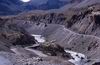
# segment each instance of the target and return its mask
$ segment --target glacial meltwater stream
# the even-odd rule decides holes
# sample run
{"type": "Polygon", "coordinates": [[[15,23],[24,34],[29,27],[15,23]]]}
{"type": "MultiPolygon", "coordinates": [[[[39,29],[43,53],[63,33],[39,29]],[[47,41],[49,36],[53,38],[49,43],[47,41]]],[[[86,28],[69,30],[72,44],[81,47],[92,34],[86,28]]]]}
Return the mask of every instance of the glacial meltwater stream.
{"type": "Polygon", "coordinates": [[[73,58],[74,59],[67,60],[70,62],[76,65],[87,65],[86,61],[87,63],[87,58],[84,54],[75,52],[73,51],[65,50],[66,53],[70,53],[73,58]]]}
{"type": "Polygon", "coordinates": [[[31,34],[31,36],[35,36],[34,37],[37,41],[41,43],[45,42],[45,38],[43,37],[41,36],[43,35],[39,35],[31,34]]]}
{"type": "MultiPolygon", "coordinates": [[[[87,62],[87,58],[84,54],[72,51],[68,50],[65,50],[66,53],[70,53],[73,58],[74,59],[67,60],[70,62],[76,65],[87,65],[86,62],[87,62]]],[[[34,36],[37,41],[41,43],[45,42],[45,38],[40,35],[31,34],[31,36],[34,36]]]]}
{"type": "MultiPolygon", "coordinates": [[[[70,55],[74,58],[67,60],[70,62],[76,65],[87,65],[86,61],[87,63],[87,58],[84,54],[76,52],[69,50],[65,50],[66,53],[70,53],[70,55]]],[[[42,35],[39,35],[31,34],[32,37],[33,35],[35,39],[40,43],[44,43],[46,41],[44,36],[43,38],[42,35]]],[[[40,51],[34,50],[27,47],[25,49],[29,51],[34,52],[36,55],[44,57],[46,57],[48,56],[44,54],[40,51]]],[[[17,48],[12,48],[11,50],[17,54],[21,54],[15,49],[17,48]]]]}

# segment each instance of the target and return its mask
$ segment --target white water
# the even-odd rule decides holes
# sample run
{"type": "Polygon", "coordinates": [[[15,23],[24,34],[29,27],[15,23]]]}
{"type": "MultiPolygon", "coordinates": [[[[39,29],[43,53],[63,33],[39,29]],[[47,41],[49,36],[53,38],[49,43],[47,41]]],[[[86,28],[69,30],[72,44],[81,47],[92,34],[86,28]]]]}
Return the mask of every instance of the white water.
{"type": "Polygon", "coordinates": [[[88,65],[86,64],[87,58],[84,54],[75,52],[73,51],[65,50],[66,53],[70,53],[71,55],[74,59],[67,60],[70,62],[76,65],[88,65]]]}
{"type": "Polygon", "coordinates": [[[45,38],[40,35],[31,34],[31,36],[34,36],[37,41],[41,43],[45,42],[45,38]]]}

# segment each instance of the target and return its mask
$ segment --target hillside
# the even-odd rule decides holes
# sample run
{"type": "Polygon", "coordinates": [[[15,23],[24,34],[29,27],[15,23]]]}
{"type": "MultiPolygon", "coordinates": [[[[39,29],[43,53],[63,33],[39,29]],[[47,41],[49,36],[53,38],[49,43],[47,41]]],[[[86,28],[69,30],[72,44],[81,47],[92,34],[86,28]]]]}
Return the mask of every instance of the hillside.
{"type": "Polygon", "coordinates": [[[100,7],[99,0],[90,0],[85,0],[81,2],[81,0],[78,0],[74,2],[74,0],[73,0],[72,4],[68,4],[63,7],[58,9],[46,10],[33,10],[28,12],[24,12],[17,15],[0,16],[0,60],[4,59],[3,60],[7,59],[6,61],[1,63],[1,61],[0,62],[2,65],[4,65],[4,63],[7,63],[7,65],[99,65],[100,63],[100,20],[100,7]],[[42,43],[41,41],[42,39],[42,43]]]}

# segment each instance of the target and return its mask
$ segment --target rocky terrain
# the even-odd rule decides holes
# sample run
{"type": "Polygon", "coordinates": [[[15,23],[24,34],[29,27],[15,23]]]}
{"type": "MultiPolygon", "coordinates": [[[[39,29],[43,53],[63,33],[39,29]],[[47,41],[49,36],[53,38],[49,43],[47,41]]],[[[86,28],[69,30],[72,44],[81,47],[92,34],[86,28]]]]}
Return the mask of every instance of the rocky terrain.
{"type": "Polygon", "coordinates": [[[77,5],[76,4],[76,3],[69,5],[70,6],[69,8],[65,6],[59,9],[45,11],[41,10],[37,10],[28,12],[24,12],[17,15],[7,16],[0,16],[0,65],[100,65],[100,21],[100,5],[98,0],[95,1],[95,2],[92,0],[86,0],[82,2],[81,2],[77,5]],[[84,7],[82,4],[84,4],[85,3],[88,2],[84,7]],[[82,6],[78,7],[80,5],[82,6]]]}

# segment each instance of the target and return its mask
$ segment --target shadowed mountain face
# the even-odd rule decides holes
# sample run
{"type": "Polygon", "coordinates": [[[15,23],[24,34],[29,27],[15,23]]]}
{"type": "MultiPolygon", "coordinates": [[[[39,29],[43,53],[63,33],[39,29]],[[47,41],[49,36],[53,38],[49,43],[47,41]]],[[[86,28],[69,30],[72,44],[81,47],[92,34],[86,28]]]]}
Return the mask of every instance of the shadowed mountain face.
{"type": "Polygon", "coordinates": [[[74,8],[81,8],[92,5],[98,3],[96,4],[100,3],[100,1],[98,0],[38,0],[34,1],[36,0],[32,0],[29,2],[25,3],[19,0],[13,0],[15,1],[11,0],[5,0],[7,1],[3,0],[0,0],[0,15],[12,15],[17,14],[22,12],[26,12],[32,10],[47,10],[54,9],[58,9],[64,6],[63,10],[66,10],[66,8],[71,8],[69,7],[74,8]]]}
{"type": "Polygon", "coordinates": [[[57,9],[65,5],[66,4],[70,3],[70,1],[66,1],[54,0],[47,0],[49,1],[45,0],[43,2],[38,0],[36,2],[31,0],[30,2],[25,3],[19,0],[5,0],[7,1],[3,0],[0,0],[0,15],[10,15],[19,13],[24,11],[35,10],[39,9],[40,11],[40,9],[43,10],[53,9],[57,9]]]}
{"type": "Polygon", "coordinates": [[[45,9],[43,10],[53,9],[57,9],[61,7],[61,6],[65,6],[64,5],[69,3],[68,1],[68,3],[65,1],[53,0],[48,0],[46,4],[41,5],[39,9],[45,9]]]}
{"type": "Polygon", "coordinates": [[[5,15],[9,14],[7,15],[14,14],[15,14],[15,11],[17,13],[21,11],[22,10],[21,5],[23,3],[17,0],[5,0],[7,1],[3,0],[0,0],[0,15],[5,15]]]}

